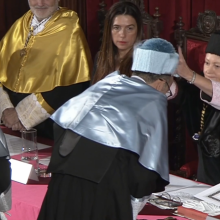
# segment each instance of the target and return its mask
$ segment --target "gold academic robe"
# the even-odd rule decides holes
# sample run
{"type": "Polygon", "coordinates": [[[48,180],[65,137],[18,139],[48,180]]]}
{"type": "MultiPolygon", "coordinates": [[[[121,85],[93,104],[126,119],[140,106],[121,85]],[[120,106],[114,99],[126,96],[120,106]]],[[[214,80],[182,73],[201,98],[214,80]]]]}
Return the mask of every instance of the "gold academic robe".
{"type": "Polygon", "coordinates": [[[73,11],[61,7],[60,10],[56,11],[51,18],[45,25],[44,30],[34,36],[31,36],[26,49],[27,53],[23,56],[20,55],[21,51],[24,47],[30,28],[33,14],[30,10],[14,23],[0,43],[0,82],[2,86],[16,93],[20,93],[27,94],[34,93],[42,107],[47,110],[48,113],[52,114],[54,110],[45,100],[41,93],[51,91],[57,87],[68,86],[90,80],[91,58],[89,48],[82,30],[79,24],[79,20],[77,14],[73,11]]]}

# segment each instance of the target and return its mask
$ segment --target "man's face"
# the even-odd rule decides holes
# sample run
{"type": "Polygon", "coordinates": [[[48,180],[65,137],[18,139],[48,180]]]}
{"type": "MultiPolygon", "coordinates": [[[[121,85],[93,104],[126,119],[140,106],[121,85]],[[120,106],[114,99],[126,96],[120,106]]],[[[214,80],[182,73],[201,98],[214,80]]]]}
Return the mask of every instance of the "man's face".
{"type": "Polygon", "coordinates": [[[167,97],[173,96],[172,95],[171,86],[173,82],[173,77],[169,77],[169,78],[165,80],[165,79],[162,80],[163,84],[161,91],[163,93],[167,95],[167,97]]]}
{"type": "Polygon", "coordinates": [[[38,21],[40,21],[44,19],[49,17],[52,13],[56,11],[58,7],[58,4],[59,0],[28,0],[29,4],[29,6],[34,15],[37,17],[38,21]]]}

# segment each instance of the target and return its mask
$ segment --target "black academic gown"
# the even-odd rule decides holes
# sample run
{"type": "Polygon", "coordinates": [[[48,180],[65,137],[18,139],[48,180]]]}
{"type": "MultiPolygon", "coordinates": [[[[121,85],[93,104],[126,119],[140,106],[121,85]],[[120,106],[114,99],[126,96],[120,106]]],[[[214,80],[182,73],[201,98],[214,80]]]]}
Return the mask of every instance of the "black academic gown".
{"type": "Polygon", "coordinates": [[[215,185],[220,183],[220,111],[209,105],[207,109],[206,108],[204,128],[202,132],[198,141],[198,149],[199,159],[198,172],[197,177],[198,181],[206,183],[211,185],[215,185]]]}
{"type": "Polygon", "coordinates": [[[62,128],[55,124],[55,144],[48,171],[52,173],[52,177],[39,215],[38,220],[71,220],[69,219],[79,220],[133,220],[130,195],[136,198],[141,198],[154,192],[163,191],[168,182],[162,179],[159,174],[144,167],[138,162],[138,155],[125,149],[108,147],[80,136],[73,132],[62,128]]]}
{"type": "MultiPolygon", "coordinates": [[[[199,161],[197,175],[197,180],[201,182],[213,185],[220,183],[220,111],[209,105],[205,112],[204,122],[204,128],[200,136],[198,141],[195,141],[197,145],[199,161]]],[[[200,98],[200,90],[196,86],[189,84],[184,81],[180,81],[178,84],[179,88],[179,93],[177,99],[180,102],[183,113],[184,114],[187,127],[190,136],[192,136],[200,131],[201,114],[203,107],[203,102],[200,98]]],[[[210,102],[212,98],[202,92],[202,98],[210,102]]]]}

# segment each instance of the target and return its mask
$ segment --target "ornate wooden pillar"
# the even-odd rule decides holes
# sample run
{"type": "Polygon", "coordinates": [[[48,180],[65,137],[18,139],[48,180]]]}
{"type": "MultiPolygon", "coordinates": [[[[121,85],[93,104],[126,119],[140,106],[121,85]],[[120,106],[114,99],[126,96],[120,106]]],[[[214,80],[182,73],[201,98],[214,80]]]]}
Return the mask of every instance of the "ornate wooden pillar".
{"type": "Polygon", "coordinates": [[[86,0],[60,0],[59,6],[60,5],[62,7],[67,7],[67,8],[72,10],[76,12],[77,12],[78,16],[79,16],[80,24],[86,36],[87,32],[87,22],[86,18],[87,20],[86,7],[86,0]]]}
{"type": "Polygon", "coordinates": [[[159,19],[161,15],[160,16],[159,9],[157,6],[155,9],[155,13],[153,15],[154,18],[151,24],[151,27],[153,34],[152,33],[153,37],[158,38],[163,29],[163,22],[159,19]]]}
{"type": "Polygon", "coordinates": [[[99,9],[97,13],[98,17],[100,37],[99,40],[101,46],[101,43],[104,29],[104,23],[107,9],[106,11],[106,7],[107,5],[104,0],[101,0],[99,4],[99,9]]]}

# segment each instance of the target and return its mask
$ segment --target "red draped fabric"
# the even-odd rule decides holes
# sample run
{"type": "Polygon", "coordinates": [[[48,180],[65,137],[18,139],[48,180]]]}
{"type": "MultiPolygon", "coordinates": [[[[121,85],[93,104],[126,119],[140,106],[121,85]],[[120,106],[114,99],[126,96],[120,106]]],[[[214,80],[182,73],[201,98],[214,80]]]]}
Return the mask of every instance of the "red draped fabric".
{"type": "Polygon", "coordinates": [[[197,72],[197,73],[201,73],[203,69],[204,60],[205,56],[205,51],[207,44],[207,42],[197,40],[189,39],[187,41],[187,62],[190,68],[197,72]]]}
{"type": "MultiPolygon", "coordinates": [[[[161,37],[166,39],[174,43],[174,35],[175,23],[178,19],[180,15],[183,19],[183,21],[185,24],[184,29],[188,30],[190,28],[196,26],[196,20],[199,12],[203,12],[206,10],[214,10],[220,16],[220,0],[144,0],[145,8],[146,12],[152,15],[155,11],[155,7],[159,7],[159,11],[161,15],[160,19],[164,22],[164,29],[162,33],[161,32],[161,37]]],[[[104,1],[102,0],[87,0],[87,36],[90,47],[93,55],[98,51],[99,47],[99,27],[97,17],[97,11],[99,8],[99,3],[104,1]]],[[[108,8],[114,3],[119,0],[104,0],[108,8]]]]}

